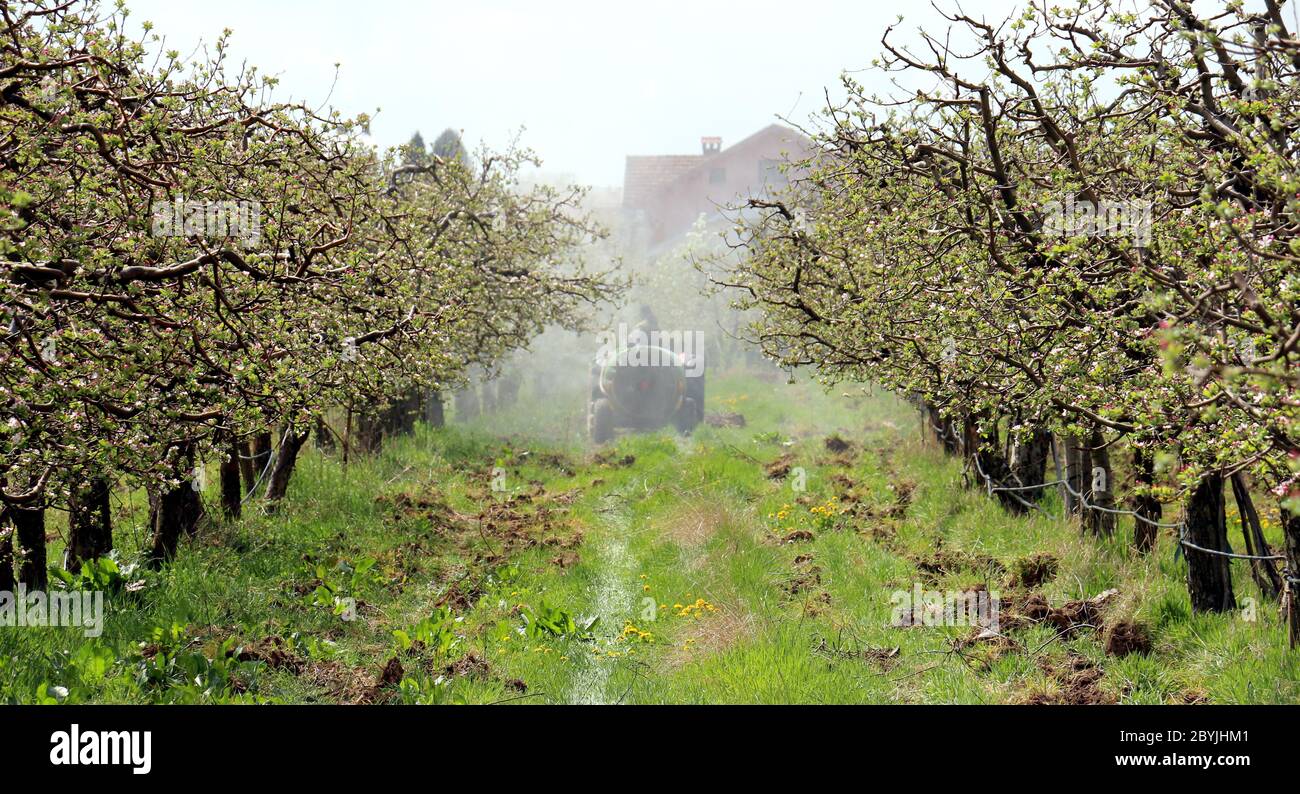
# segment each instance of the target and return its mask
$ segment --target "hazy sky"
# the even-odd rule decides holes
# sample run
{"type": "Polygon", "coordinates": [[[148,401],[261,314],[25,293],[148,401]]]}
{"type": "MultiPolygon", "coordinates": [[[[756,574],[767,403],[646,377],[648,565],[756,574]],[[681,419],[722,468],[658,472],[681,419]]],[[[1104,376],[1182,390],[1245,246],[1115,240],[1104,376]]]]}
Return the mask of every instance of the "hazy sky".
{"type": "MultiPolygon", "coordinates": [[[[865,68],[878,52],[882,31],[902,13],[901,32],[936,25],[929,4],[870,0],[807,0],[793,3],[660,0],[656,3],[496,0],[359,2],[346,0],[127,0],[135,24],[149,19],[171,47],[187,53],[201,40],[212,41],[226,27],[234,29],[233,54],[281,77],[281,96],[319,103],[329,96],[337,62],[342,66],[330,102],[348,115],[381,109],[372,128],[375,143],[386,146],[404,143],[417,128],[430,143],[447,126],[465,130],[467,142],[500,146],[524,126],[523,142],[543,156],[546,169],[594,185],[621,185],[625,154],[697,153],[702,135],[720,135],[726,147],[782,116],[803,122],[824,103],[823,87],[835,86],[840,70],[865,68]]],[[[968,13],[1004,17],[1020,5],[1012,0],[967,0],[961,4],[968,13]]]]}

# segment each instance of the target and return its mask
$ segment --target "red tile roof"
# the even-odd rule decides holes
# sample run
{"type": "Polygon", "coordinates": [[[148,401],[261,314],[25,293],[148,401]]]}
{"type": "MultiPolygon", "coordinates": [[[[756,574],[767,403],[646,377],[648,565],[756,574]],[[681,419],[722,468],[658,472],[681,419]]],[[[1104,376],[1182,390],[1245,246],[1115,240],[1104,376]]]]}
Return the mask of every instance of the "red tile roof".
{"type": "Polygon", "coordinates": [[[707,158],[702,155],[654,155],[650,156],[628,156],[626,160],[623,195],[623,203],[626,208],[642,208],[655,193],[695,167],[707,158]]]}

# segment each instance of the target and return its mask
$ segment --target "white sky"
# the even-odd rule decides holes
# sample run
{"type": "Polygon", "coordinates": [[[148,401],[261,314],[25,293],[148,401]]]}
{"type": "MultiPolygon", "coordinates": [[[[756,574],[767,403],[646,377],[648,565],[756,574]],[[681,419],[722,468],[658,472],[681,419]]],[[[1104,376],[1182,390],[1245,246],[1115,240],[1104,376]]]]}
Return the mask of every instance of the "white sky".
{"type": "MultiPolygon", "coordinates": [[[[839,0],[717,2],[713,0],[641,2],[558,0],[385,0],[127,0],[134,24],[150,19],[169,47],[187,54],[202,40],[210,42],[226,27],[234,30],[232,53],[282,78],[280,97],[330,103],[348,115],[381,109],[372,127],[374,142],[384,147],[404,143],[417,128],[429,143],[447,126],[465,130],[466,143],[502,146],[523,126],[523,143],[540,153],[547,171],[599,186],[620,184],[626,154],[696,153],[701,135],[720,135],[728,146],[782,116],[803,122],[824,104],[823,87],[835,87],[841,70],[867,67],[878,52],[883,29],[903,13],[899,33],[941,27],[928,3],[839,0]],[[337,63],[342,66],[331,97],[337,63]]],[[[964,0],[966,13],[1001,19],[1023,5],[1014,0],[964,0]]]]}

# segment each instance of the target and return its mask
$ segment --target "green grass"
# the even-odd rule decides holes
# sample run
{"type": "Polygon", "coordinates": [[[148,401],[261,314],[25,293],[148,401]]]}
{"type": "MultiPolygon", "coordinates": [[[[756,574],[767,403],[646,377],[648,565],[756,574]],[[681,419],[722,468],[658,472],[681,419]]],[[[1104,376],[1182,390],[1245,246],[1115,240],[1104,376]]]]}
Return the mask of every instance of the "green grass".
{"type": "MultiPolygon", "coordinates": [[[[581,443],[582,392],[530,401],[494,416],[393,441],[379,456],[347,465],[311,450],[303,459],[283,510],[205,527],[162,572],[144,575],[143,591],[110,597],[104,634],[91,640],[72,628],[0,628],[0,700],[23,702],[50,698],[51,686],[68,702],[799,703],[977,703],[1101,699],[1126,703],[1300,701],[1300,654],[1288,652],[1276,605],[1263,601],[1241,563],[1233,563],[1238,597],[1256,599],[1255,615],[1192,616],[1170,535],[1145,558],[1128,548],[1122,537],[1107,542],[1081,537],[1076,526],[1047,516],[1011,517],[980,491],[962,487],[960,464],[922,442],[914,412],[890,396],[732,374],[709,383],[708,410],[743,413],[746,427],[702,427],[687,440],[668,433],[624,436],[604,451],[581,443]],[[893,628],[893,593],[912,589],[959,590],[979,585],[1013,598],[1006,571],[1037,553],[1057,559],[1058,573],[1036,589],[1054,606],[1117,588],[1104,613],[1108,624],[1128,618],[1150,629],[1154,648],[1149,655],[1110,656],[1092,629],[1064,639],[1042,624],[1008,630],[1009,641],[969,643],[969,626],[893,628]],[[968,562],[925,575],[917,566],[939,550],[968,562]],[[823,443],[834,432],[854,443],[850,453],[833,455],[823,443]],[[356,600],[354,620],[333,609],[335,595],[356,600]],[[791,473],[769,478],[764,466],[786,455],[791,473]],[[827,516],[810,512],[835,497],[827,516]],[[813,538],[785,542],[802,529],[813,538]]],[[[125,558],[144,541],[142,496],[122,495],[115,519],[125,558]]]]}

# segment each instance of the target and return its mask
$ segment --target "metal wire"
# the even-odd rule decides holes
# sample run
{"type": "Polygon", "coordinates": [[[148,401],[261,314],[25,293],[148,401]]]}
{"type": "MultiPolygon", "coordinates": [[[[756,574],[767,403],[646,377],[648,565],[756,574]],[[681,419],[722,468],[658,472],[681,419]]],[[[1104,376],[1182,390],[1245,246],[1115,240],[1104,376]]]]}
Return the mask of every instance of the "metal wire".
{"type": "Polygon", "coordinates": [[[267,461],[265,466],[253,485],[245,495],[241,501],[241,505],[245,504],[256,494],[257,489],[275,461],[278,457],[279,451],[287,439],[289,432],[287,428],[285,432],[282,436],[279,447],[273,452],[267,455],[267,461]]]}
{"type": "MultiPolygon", "coordinates": [[[[1285,555],[1250,555],[1211,549],[1192,543],[1186,539],[1186,521],[1172,522],[1163,522],[1152,520],[1133,511],[1107,508],[1090,503],[1085,495],[1071,488],[1067,480],[1060,479],[1038,485],[1024,486],[1006,486],[999,483],[995,485],[995,481],[983,471],[977,454],[970,457],[977,472],[985,481],[987,491],[990,495],[1000,492],[1008,493],[1020,503],[1055,519],[1060,518],[1054,514],[1049,513],[1040,506],[1020,498],[1015,492],[1040,489],[1060,484],[1086,509],[1109,514],[1131,516],[1137,521],[1160,528],[1173,528],[1178,530],[1178,540],[1180,547],[1192,549],[1202,553],[1216,555],[1234,559],[1268,561],[1286,561],[1285,555]]],[[[1293,579],[1288,581],[1299,584],[1293,579]]],[[[935,426],[936,432],[941,429],[935,426]]]]}

